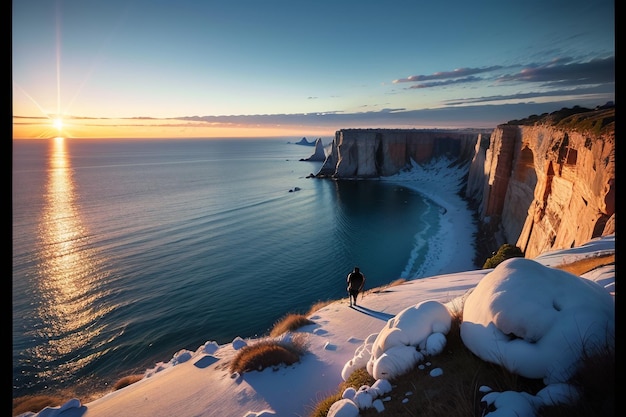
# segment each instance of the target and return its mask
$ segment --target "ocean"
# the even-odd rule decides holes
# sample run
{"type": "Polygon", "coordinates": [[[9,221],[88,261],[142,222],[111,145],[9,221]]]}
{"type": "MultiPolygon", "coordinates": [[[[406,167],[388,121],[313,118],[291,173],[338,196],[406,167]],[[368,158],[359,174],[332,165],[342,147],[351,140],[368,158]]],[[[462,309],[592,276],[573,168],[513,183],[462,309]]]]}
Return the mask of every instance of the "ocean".
{"type": "Polygon", "coordinates": [[[400,184],[387,181],[367,180],[337,181],[310,177],[323,163],[299,160],[313,155],[314,148],[289,142],[286,138],[252,139],[98,140],[75,139],[13,140],[12,182],[13,260],[12,278],[13,396],[55,393],[70,389],[77,394],[106,392],[121,377],[151,369],[159,362],[167,362],[181,349],[195,350],[207,341],[227,344],[237,337],[262,337],[286,313],[304,313],[316,302],[346,297],[346,275],[357,265],[366,274],[366,290],[403,278],[413,279],[429,237],[438,233],[440,210],[436,204],[400,184]]]}

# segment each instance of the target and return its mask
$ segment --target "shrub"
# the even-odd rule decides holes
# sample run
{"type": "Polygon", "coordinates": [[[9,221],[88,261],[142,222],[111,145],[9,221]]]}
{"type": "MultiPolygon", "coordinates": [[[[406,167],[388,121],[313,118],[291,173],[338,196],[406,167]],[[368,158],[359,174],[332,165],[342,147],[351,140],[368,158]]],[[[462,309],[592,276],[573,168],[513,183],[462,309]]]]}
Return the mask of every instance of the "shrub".
{"type": "Polygon", "coordinates": [[[113,389],[115,391],[130,385],[142,379],[143,379],[144,375],[142,374],[134,374],[136,375],[132,375],[126,376],[121,378],[114,384],[113,389]]]}
{"type": "Polygon", "coordinates": [[[291,365],[299,361],[301,356],[307,351],[306,334],[296,334],[288,338],[276,339],[263,339],[253,344],[241,348],[231,362],[229,368],[230,372],[235,372],[242,373],[252,371],[259,371],[268,367],[272,367],[282,365],[291,365]]]}
{"type": "Polygon", "coordinates": [[[375,381],[372,376],[371,377],[364,367],[354,371],[348,378],[348,379],[340,384],[336,393],[325,398],[317,403],[310,413],[307,415],[310,417],[326,417],[331,406],[336,402],[342,399],[342,394],[347,388],[351,387],[357,390],[362,386],[365,385],[371,386],[375,381]]]}
{"type": "Polygon", "coordinates": [[[281,335],[290,331],[294,331],[306,325],[313,324],[315,323],[306,317],[306,316],[298,314],[288,314],[283,318],[276,323],[275,324],[270,332],[270,337],[276,337],[281,335]]]}
{"type": "Polygon", "coordinates": [[[483,266],[483,269],[495,268],[498,265],[505,260],[515,257],[524,257],[524,253],[519,247],[509,244],[503,244],[498,250],[495,254],[486,260],[483,266]]]}
{"type": "Polygon", "coordinates": [[[31,412],[35,413],[47,407],[56,407],[62,405],[65,401],[63,398],[55,396],[45,395],[28,395],[13,399],[12,415],[16,416],[27,412],[31,412]]]}

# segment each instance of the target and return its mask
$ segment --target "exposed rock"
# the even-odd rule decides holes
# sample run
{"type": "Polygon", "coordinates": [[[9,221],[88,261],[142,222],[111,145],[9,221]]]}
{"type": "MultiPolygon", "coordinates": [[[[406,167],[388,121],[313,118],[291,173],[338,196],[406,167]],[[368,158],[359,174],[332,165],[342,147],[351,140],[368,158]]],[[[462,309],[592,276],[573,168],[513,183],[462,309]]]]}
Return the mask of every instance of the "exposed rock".
{"type": "Polygon", "coordinates": [[[331,150],[317,174],[318,177],[330,177],[338,179],[369,178],[392,175],[409,166],[412,160],[419,163],[426,162],[433,158],[446,155],[469,161],[471,159],[478,134],[476,130],[427,130],[405,129],[344,129],[336,132],[335,137],[331,145],[331,150]]]}
{"type": "Polygon", "coordinates": [[[596,237],[615,233],[615,153],[614,106],[609,105],[592,110],[575,108],[500,125],[490,133],[473,130],[345,129],[337,131],[329,153],[315,177],[340,179],[372,178],[392,175],[409,166],[412,160],[421,164],[440,156],[456,157],[459,162],[471,161],[465,193],[472,207],[476,208],[479,225],[478,239],[481,251],[486,253],[497,250],[504,243],[514,244],[523,250],[526,258],[532,258],[546,251],[576,247],[596,237]]]}
{"type": "Polygon", "coordinates": [[[304,137],[300,140],[301,141],[294,143],[298,145],[313,146],[315,145],[315,142],[310,142],[305,138],[307,137],[304,137]]]}
{"type": "Polygon", "coordinates": [[[545,123],[532,126],[500,125],[493,132],[488,148],[484,150],[485,160],[481,163],[483,149],[477,145],[474,163],[470,171],[466,196],[479,202],[479,216],[492,230],[497,238],[497,244],[514,243],[524,251],[527,258],[532,258],[546,251],[578,246],[596,237],[614,233],[615,195],[615,140],[614,129],[603,129],[602,133],[570,127],[564,128],[545,123]]]}
{"type": "Polygon", "coordinates": [[[299,159],[302,161],[321,161],[319,162],[325,161],[326,157],[323,143],[320,137],[315,142],[315,150],[313,154],[309,158],[303,159],[299,159]]]}

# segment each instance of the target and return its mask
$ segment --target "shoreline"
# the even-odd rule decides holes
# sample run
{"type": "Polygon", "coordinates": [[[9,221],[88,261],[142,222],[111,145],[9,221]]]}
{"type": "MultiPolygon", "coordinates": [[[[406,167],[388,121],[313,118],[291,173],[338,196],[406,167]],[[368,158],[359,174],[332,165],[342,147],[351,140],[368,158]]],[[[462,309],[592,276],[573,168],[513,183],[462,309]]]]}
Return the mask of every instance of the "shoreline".
{"type": "Polygon", "coordinates": [[[427,242],[429,246],[425,269],[420,270],[420,274],[413,279],[479,269],[483,266],[478,264],[478,260],[485,252],[479,239],[479,228],[476,211],[472,206],[471,201],[461,195],[464,185],[464,179],[467,175],[470,166],[450,167],[450,160],[443,158],[424,165],[413,163],[410,169],[381,180],[404,186],[422,195],[444,209],[440,214],[441,230],[427,242]]]}
{"type": "MultiPolygon", "coordinates": [[[[449,160],[442,159],[422,167],[415,164],[412,169],[389,177],[380,178],[381,180],[403,186],[422,195],[444,209],[439,214],[442,227],[440,231],[426,242],[429,247],[426,264],[420,274],[406,279],[412,280],[479,269],[475,264],[475,260],[478,254],[476,240],[476,233],[478,229],[475,222],[476,211],[471,209],[467,199],[462,197],[463,179],[468,170],[463,167],[449,167],[449,160]]],[[[54,392],[34,394],[38,396],[60,396],[69,398],[77,396],[84,397],[83,402],[93,401],[113,391],[99,389],[102,385],[92,388],[76,386],[64,388],[54,392]]],[[[130,368],[120,379],[146,373],[152,368],[147,368],[142,371],[138,369],[133,373],[134,368],[130,368]]],[[[110,390],[118,381],[111,381],[108,385],[110,390]]],[[[25,397],[21,396],[12,399],[25,397]]]]}

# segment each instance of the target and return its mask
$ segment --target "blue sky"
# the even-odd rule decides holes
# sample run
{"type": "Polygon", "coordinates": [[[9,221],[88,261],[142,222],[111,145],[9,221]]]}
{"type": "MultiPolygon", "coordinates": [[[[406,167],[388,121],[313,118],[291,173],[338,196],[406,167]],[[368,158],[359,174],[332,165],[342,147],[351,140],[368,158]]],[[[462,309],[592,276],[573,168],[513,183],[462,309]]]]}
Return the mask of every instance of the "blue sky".
{"type": "Polygon", "coordinates": [[[315,126],[330,131],[346,127],[491,127],[512,119],[578,105],[591,107],[615,100],[615,5],[613,1],[460,1],[430,2],[418,1],[244,1],[138,0],[134,1],[48,0],[13,1],[12,60],[13,116],[116,119],[177,119],[194,116],[185,122],[232,126],[315,126]]]}

